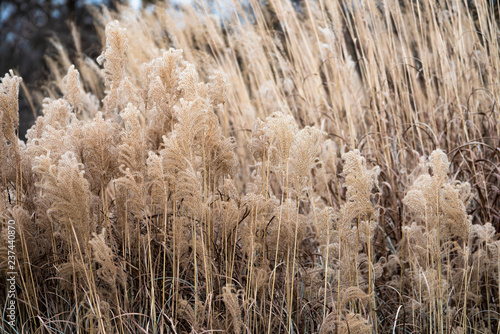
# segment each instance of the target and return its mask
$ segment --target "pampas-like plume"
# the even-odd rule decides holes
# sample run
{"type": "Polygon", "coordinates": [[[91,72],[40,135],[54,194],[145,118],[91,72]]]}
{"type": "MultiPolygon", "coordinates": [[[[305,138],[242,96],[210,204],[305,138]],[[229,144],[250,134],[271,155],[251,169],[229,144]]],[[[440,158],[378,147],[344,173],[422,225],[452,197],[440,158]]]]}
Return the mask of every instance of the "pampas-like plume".
{"type": "Polygon", "coordinates": [[[305,127],[296,134],[291,149],[290,173],[292,178],[291,183],[296,193],[299,194],[305,189],[310,178],[310,172],[315,163],[319,161],[318,156],[321,150],[320,146],[323,135],[321,131],[314,127],[305,127]]]}
{"type": "Polygon", "coordinates": [[[47,127],[50,126],[57,130],[66,128],[70,122],[74,121],[71,112],[71,108],[67,100],[61,99],[54,100],[54,99],[47,98],[43,100],[43,108],[42,110],[43,116],[39,116],[35,124],[27,133],[28,145],[32,142],[34,144],[35,139],[41,138],[47,127]]]}
{"type": "Polygon", "coordinates": [[[57,231],[58,236],[69,243],[76,238],[83,252],[93,230],[92,221],[90,215],[90,197],[89,184],[84,176],[83,165],[78,162],[73,152],[66,152],[60,159],[57,164],[53,164],[49,154],[35,158],[35,164],[33,168],[40,180],[36,185],[40,192],[40,196],[44,197],[50,201],[50,207],[46,213],[52,220],[57,231]]]}
{"type": "Polygon", "coordinates": [[[124,121],[125,127],[124,131],[122,133],[122,143],[119,147],[119,153],[120,155],[119,162],[132,171],[137,172],[142,171],[146,164],[147,155],[145,121],[143,115],[134,105],[128,104],[126,108],[120,113],[120,115],[124,121]]]}
{"type": "Polygon", "coordinates": [[[182,92],[185,100],[192,101],[198,96],[204,96],[203,92],[199,92],[200,89],[203,89],[204,84],[198,82],[198,74],[194,66],[187,62],[183,62],[184,70],[180,73],[179,88],[182,92]]]}
{"type": "Polygon", "coordinates": [[[369,171],[366,167],[366,162],[358,150],[354,150],[347,153],[341,154],[344,161],[343,172],[345,175],[345,182],[344,186],[347,190],[346,195],[346,201],[342,208],[342,220],[346,227],[349,227],[353,219],[359,218],[369,220],[376,217],[377,213],[371,201],[373,188],[378,189],[378,176],[380,172],[380,167],[375,167],[369,171]]]}
{"type": "Polygon", "coordinates": [[[368,324],[368,322],[359,314],[352,313],[348,313],[343,320],[339,320],[338,325],[338,334],[367,334],[372,333],[372,326],[368,324]]]}
{"type": "Polygon", "coordinates": [[[192,165],[190,165],[186,170],[179,173],[176,179],[175,187],[176,191],[173,198],[178,201],[182,202],[182,206],[185,210],[184,212],[187,216],[198,220],[202,220],[204,216],[205,206],[206,204],[203,200],[203,189],[201,173],[196,172],[192,165]]]}
{"type": "Polygon", "coordinates": [[[14,75],[11,70],[9,73],[5,75],[0,84],[0,104],[1,128],[4,139],[13,145],[17,145],[17,138],[16,131],[19,123],[18,110],[18,101],[19,85],[22,80],[20,77],[14,75]]]}
{"type": "Polygon", "coordinates": [[[202,328],[206,315],[205,311],[206,305],[201,301],[196,301],[195,305],[198,312],[196,313],[192,306],[191,306],[187,300],[181,298],[179,301],[179,317],[183,319],[189,323],[192,329],[196,332],[200,331],[200,328],[202,328]]]}
{"type": "Polygon", "coordinates": [[[77,69],[76,71],[74,64],[73,66],[72,64],[68,70],[67,75],[63,78],[62,82],[64,95],[64,98],[74,106],[75,112],[79,111],[81,103],[81,94],[80,75],[77,69]]]}
{"type": "Polygon", "coordinates": [[[97,58],[97,62],[105,67],[102,71],[107,89],[107,94],[103,102],[107,113],[113,112],[120,102],[119,99],[118,89],[122,81],[124,74],[124,69],[127,59],[125,54],[128,44],[125,29],[121,28],[118,21],[114,21],[107,24],[105,32],[106,36],[106,47],[102,54],[97,58]]]}
{"type": "Polygon", "coordinates": [[[295,195],[299,196],[306,187],[309,179],[311,169],[318,160],[322,136],[322,132],[318,129],[314,127],[307,127],[299,131],[296,123],[293,117],[277,111],[267,118],[265,123],[259,119],[253,123],[252,130],[252,139],[248,146],[261,169],[264,168],[268,159],[270,163],[270,169],[275,172],[282,187],[292,190],[295,195]],[[288,184],[286,179],[288,175],[288,184]]]}
{"type": "Polygon", "coordinates": [[[222,296],[227,310],[231,316],[232,322],[233,332],[236,334],[240,334],[241,332],[242,325],[241,312],[237,294],[236,294],[232,285],[227,285],[223,287],[223,294],[222,296]]]}
{"type": "Polygon", "coordinates": [[[229,81],[227,76],[221,71],[216,71],[214,75],[209,78],[213,81],[209,85],[209,94],[211,102],[214,106],[226,103],[227,99],[227,92],[229,85],[229,81]]]}
{"type": "Polygon", "coordinates": [[[182,50],[169,49],[168,51],[163,51],[162,57],[157,58],[148,63],[143,66],[143,78],[144,93],[143,98],[146,103],[146,109],[148,120],[148,139],[153,149],[158,149],[162,141],[162,136],[169,132],[173,129],[175,117],[174,107],[178,102],[183,93],[179,89],[182,55],[182,50]]]}
{"type": "Polygon", "coordinates": [[[118,287],[125,287],[126,275],[122,268],[115,264],[113,252],[106,242],[105,237],[107,231],[103,228],[100,234],[92,233],[93,236],[89,243],[92,249],[92,257],[94,262],[97,267],[96,273],[98,281],[96,283],[99,287],[98,291],[101,296],[105,296],[107,300],[112,300],[116,293],[118,287]]]}
{"type": "Polygon", "coordinates": [[[152,202],[153,204],[158,204],[160,208],[164,207],[165,203],[167,203],[168,195],[170,190],[169,187],[170,181],[168,175],[165,170],[165,168],[163,156],[155,154],[154,152],[150,151],[147,161],[147,174],[149,179],[150,184],[149,184],[152,202]]]}
{"type": "Polygon", "coordinates": [[[16,133],[19,121],[18,112],[18,101],[19,85],[22,79],[16,76],[11,71],[1,79],[0,88],[0,131],[1,135],[0,140],[0,169],[0,182],[3,184],[5,180],[15,181],[15,174],[19,166],[20,159],[17,134],[16,133]]]}
{"type": "Polygon", "coordinates": [[[286,115],[281,112],[276,112],[266,119],[268,137],[270,138],[271,146],[270,148],[272,165],[275,170],[281,172],[282,174],[286,173],[287,163],[290,156],[292,145],[294,143],[295,137],[298,131],[298,127],[293,117],[289,115],[286,115]]]}
{"type": "Polygon", "coordinates": [[[438,149],[430,154],[428,166],[432,171],[432,175],[428,172],[418,177],[404,198],[404,202],[416,219],[425,223],[429,232],[435,229],[439,229],[440,234],[440,238],[444,240],[454,236],[458,236],[463,240],[467,240],[471,223],[471,218],[466,211],[466,206],[471,201],[470,185],[467,183],[456,182],[452,183],[447,182],[447,177],[449,166],[448,158],[442,150],[438,149]]]}
{"type": "Polygon", "coordinates": [[[103,114],[99,111],[92,121],[83,123],[77,127],[73,127],[74,131],[75,150],[79,155],[86,168],[86,175],[91,187],[91,189],[94,193],[99,194],[113,178],[118,175],[118,162],[120,161],[118,152],[119,134],[119,125],[112,119],[104,119],[103,114]]]}

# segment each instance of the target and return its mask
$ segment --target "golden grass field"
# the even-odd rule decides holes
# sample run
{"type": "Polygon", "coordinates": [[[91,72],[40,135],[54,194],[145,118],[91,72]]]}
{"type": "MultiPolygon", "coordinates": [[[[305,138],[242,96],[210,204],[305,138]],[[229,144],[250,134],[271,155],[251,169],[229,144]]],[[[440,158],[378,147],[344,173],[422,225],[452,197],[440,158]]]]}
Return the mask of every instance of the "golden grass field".
{"type": "MultiPolygon", "coordinates": [[[[0,218],[0,271],[7,278],[10,252],[15,251],[17,312],[11,324],[2,305],[0,332],[11,333],[423,333],[498,333],[500,329],[500,113],[500,51],[495,10],[485,1],[302,1],[277,0],[241,2],[215,3],[224,16],[201,4],[176,8],[159,6],[138,14],[125,7],[117,12],[95,11],[96,24],[102,34],[103,54],[95,60],[80,52],[70,58],[64,46],[56,44],[59,56],[46,59],[52,73],[45,86],[31,93],[42,111],[24,142],[17,139],[19,77],[6,73],[0,84],[0,218]]],[[[2,278],[0,300],[7,300],[8,282],[2,278]]],[[[79,32],[73,31],[75,47],[79,50],[79,32]]]]}

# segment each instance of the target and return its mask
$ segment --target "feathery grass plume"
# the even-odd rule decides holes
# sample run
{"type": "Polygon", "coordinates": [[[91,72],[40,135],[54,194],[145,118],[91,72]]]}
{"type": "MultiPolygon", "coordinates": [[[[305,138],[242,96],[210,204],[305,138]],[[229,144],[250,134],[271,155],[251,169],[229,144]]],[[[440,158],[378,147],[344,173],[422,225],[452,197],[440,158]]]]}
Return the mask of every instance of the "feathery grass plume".
{"type": "Polygon", "coordinates": [[[291,148],[290,165],[291,185],[297,195],[298,195],[307,188],[307,184],[311,177],[310,173],[315,163],[319,162],[318,156],[321,150],[321,141],[324,134],[317,128],[308,126],[298,132],[295,137],[291,148]]]}
{"type": "Polygon", "coordinates": [[[164,156],[166,162],[170,167],[173,172],[185,170],[188,162],[199,164],[196,158],[203,154],[201,136],[207,122],[210,117],[208,110],[209,107],[207,101],[201,98],[191,101],[182,99],[179,105],[174,107],[178,121],[175,125],[174,130],[170,133],[168,137],[164,137],[164,148],[161,152],[164,156]]]}
{"type": "Polygon", "coordinates": [[[96,271],[96,279],[95,283],[97,287],[98,294],[106,300],[110,301],[114,300],[118,289],[125,288],[126,278],[126,274],[121,267],[115,264],[115,256],[105,240],[106,231],[104,227],[100,234],[92,233],[92,238],[89,242],[92,249],[92,258],[96,271]]]}
{"type": "Polygon", "coordinates": [[[338,334],[367,334],[372,333],[372,326],[359,314],[353,313],[349,313],[342,319],[338,320],[338,334]]]}
{"type": "Polygon", "coordinates": [[[62,80],[64,99],[68,101],[73,106],[75,113],[78,113],[81,108],[81,92],[80,75],[77,69],[76,70],[74,65],[71,65],[68,70],[67,74],[62,80]]]}
{"type": "MultiPolygon", "coordinates": [[[[129,168],[124,168],[122,165],[119,169],[122,176],[113,180],[114,185],[116,188],[117,198],[117,205],[119,203],[115,209],[119,218],[119,223],[124,224],[130,223],[125,219],[121,220],[127,216],[128,219],[142,219],[148,214],[148,207],[147,203],[148,199],[146,195],[147,191],[145,184],[144,177],[141,173],[131,171],[129,168]]],[[[120,226],[121,232],[125,232],[124,226],[120,226]]],[[[134,227],[130,232],[136,230],[134,227]]]]}
{"type": "Polygon", "coordinates": [[[41,137],[47,126],[51,126],[56,129],[65,129],[69,124],[75,120],[73,115],[71,112],[71,108],[68,102],[64,99],[56,99],[47,98],[43,100],[43,107],[42,112],[43,116],[39,116],[36,121],[34,126],[28,130],[27,135],[28,143],[33,140],[41,137]]]}
{"type": "Polygon", "coordinates": [[[341,155],[344,161],[343,170],[345,177],[346,199],[345,203],[341,206],[336,227],[336,234],[338,250],[335,254],[340,261],[340,285],[345,288],[352,286],[361,286],[366,289],[373,283],[372,260],[373,253],[371,249],[374,236],[374,232],[378,225],[378,211],[372,203],[373,189],[378,189],[378,176],[380,171],[379,167],[375,167],[370,170],[366,168],[366,161],[357,149],[341,155]],[[359,267],[367,259],[369,268],[366,275],[361,274],[359,267]]]}
{"type": "Polygon", "coordinates": [[[198,331],[203,327],[205,320],[206,314],[205,310],[206,306],[203,302],[197,300],[195,307],[198,311],[197,314],[189,302],[185,298],[180,298],[178,302],[178,316],[182,319],[188,323],[189,331],[193,330],[198,331]]]}
{"type": "Polygon", "coordinates": [[[199,81],[198,73],[196,70],[194,65],[186,61],[182,61],[182,70],[179,75],[179,84],[178,89],[182,90],[183,98],[186,100],[191,101],[195,100],[199,96],[204,96],[207,91],[205,85],[199,81]]]}
{"type": "Polygon", "coordinates": [[[468,301],[477,304],[481,304],[485,298],[481,290],[484,286],[484,282],[498,282],[499,265],[498,248],[499,243],[495,238],[496,233],[495,228],[489,223],[482,225],[475,224],[470,226],[468,246],[457,251],[457,255],[451,262],[453,268],[452,275],[451,284],[454,289],[460,289],[461,287],[468,286],[465,292],[468,301]],[[468,265],[463,264],[468,261],[468,265]],[[464,282],[467,278],[468,282],[464,282]]]}
{"type": "Polygon", "coordinates": [[[414,222],[409,226],[405,226],[405,231],[407,235],[410,255],[414,264],[421,266],[425,266],[429,254],[434,256],[438,256],[440,251],[439,246],[433,243],[428,244],[428,236],[425,226],[417,224],[418,223],[414,222]]]}
{"type": "Polygon", "coordinates": [[[7,141],[13,145],[16,145],[17,141],[17,137],[16,133],[19,121],[18,110],[19,108],[18,103],[19,85],[23,79],[14,75],[11,69],[11,71],[2,78],[0,85],[0,109],[2,112],[2,132],[5,141],[7,141]]]}
{"type": "Polygon", "coordinates": [[[90,197],[89,184],[84,176],[83,165],[78,162],[73,152],[69,151],[62,155],[59,161],[55,164],[50,157],[50,153],[35,158],[35,162],[33,169],[39,179],[36,185],[40,195],[48,199],[50,203],[50,207],[47,211],[48,217],[52,220],[58,237],[77,248],[73,241],[77,241],[83,254],[92,231],[94,232],[93,219],[90,215],[90,197]]]}
{"type": "MultiPolygon", "coordinates": [[[[424,307],[433,313],[433,321],[442,326],[445,321],[449,322],[443,309],[444,298],[459,305],[474,301],[480,303],[481,299],[478,284],[486,270],[486,262],[480,259],[487,258],[482,247],[471,252],[470,236],[469,231],[478,230],[471,227],[471,218],[466,211],[466,207],[472,198],[469,184],[456,181],[452,183],[447,180],[449,162],[445,153],[438,148],[430,154],[428,166],[431,171],[426,171],[416,179],[403,201],[415,220],[411,226],[405,227],[406,243],[404,250],[408,252],[408,257],[410,266],[409,270],[415,285],[421,288],[415,290],[417,297],[427,301],[437,301],[424,303],[424,307]],[[457,238],[460,243],[453,247],[454,243],[448,242],[453,238],[457,238]],[[449,256],[453,252],[456,256],[449,256]]],[[[461,313],[462,320],[466,318],[468,311],[465,307],[461,313]]]]}
{"type": "Polygon", "coordinates": [[[337,315],[334,313],[330,313],[328,316],[327,315],[321,325],[321,329],[319,333],[319,334],[323,334],[336,333],[337,325],[337,315]]]}
{"type": "Polygon", "coordinates": [[[322,251],[324,260],[329,259],[329,261],[334,261],[335,259],[329,256],[326,256],[326,251],[332,251],[330,247],[333,241],[338,241],[336,237],[337,235],[336,227],[336,223],[338,220],[338,213],[332,207],[326,207],[321,209],[316,207],[316,212],[311,214],[310,220],[315,223],[316,231],[316,235],[319,242],[319,246],[321,251],[322,251]]]}
{"type": "Polygon", "coordinates": [[[163,209],[168,202],[168,197],[170,193],[170,184],[174,182],[174,180],[170,179],[168,174],[165,169],[164,159],[162,155],[159,155],[152,151],[149,151],[148,158],[146,162],[147,166],[147,175],[149,182],[149,188],[151,199],[152,205],[157,205],[159,210],[163,209]]]}
{"type": "MultiPolygon", "coordinates": [[[[241,227],[241,235],[245,235],[247,237],[246,242],[242,244],[242,252],[249,258],[253,258],[257,254],[264,254],[268,257],[274,259],[274,254],[267,250],[267,246],[268,224],[273,222],[275,219],[275,212],[280,203],[278,199],[273,196],[267,199],[259,192],[257,193],[249,193],[241,198],[242,207],[247,208],[247,217],[241,227]]],[[[276,235],[274,234],[273,240],[276,240],[276,235]]],[[[274,227],[275,232],[277,232],[277,227],[274,227]]]]}
{"type": "Polygon", "coordinates": [[[488,247],[492,245],[496,242],[495,235],[496,235],[496,231],[493,225],[489,222],[483,225],[479,225],[475,224],[470,226],[469,242],[472,246],[476,245],[480,245],[482,244],[488,247]]]}
{"type": "Polygon", "coordinates": [[[182,56],[182,50],[176,50],[171,48],[167,51],[163,51],[162,57],[157,58],[146,64],[144,64],[142,69],[143,75],[143,100],[146,101],[146,110],[148,117],[148,139],[153,149],[158,149],[162,141],[162,136],[173,130],[175,118],[174,106],[178,103],[179,99],[182,95],[180,90],[178,89],[179,85],[182,56]]]}
{"type": "Polygon", "coordinates": [[[208,86],[209,89],[208,94],[210,96],[210,100],[213,105],[216,106],[220,104],[226,104],[227,100],[229,85],[229,81],[228,76],[224,72],[220,71],[216,71],[210,78],[211,81],[208,86]]]}
{"type": "Polygon", "coordinates": [[[293,116],[285,114],[281,112],[275,112],[266,119],[266,125],[265,130],[270,142],[270,146],[269,148],[271,164],[272,168],[277,172],[279,176],[284,177],[288,172],[288,160],[290,156],[292,146],[294,142],[296,134],[298,133],[298,126],[293,116]]]}
{"type": "Polygon", "coordinates": [[[193,219],[200,221],[204,219],[206,207],[208,199],[203,199],[203,182],[201,173],[197,172],[191,164],[185,170],[178,173],[177,176],[175,186],[176,191],[173,196],[173,199],[179,201],[181,205],[182,214],[193,219]]]}
{"type": "Polygon", "coordinates": [[[341,292],[340,302],[338,306],[341,310],[346,309],[347,309],[348,303],[349,303],[357,299],[358,300],[362,302],[365,301],[369,301],[367,300],[371,297],[368,295],[362,290],[359,287],[351,286],[341,292]]]}
{"type": "Polygon", "coordinates": [[[55,266],[58,276],[62,278],[60,283],[60,287],[62,291],[69,293],[75,293],[79,297],[84,296],[86,291],[89,291],[89,282],[87,274],[88,270],[87,264],[79,258],[79,255],[71,254],[67,261],[55,266]]]}
{"type": "MultiPolygon", "coordinates": [[[[179,90],[180,79],[179,75],[182,69],[181,63],[183,59],[183,50],[179,50],[171,48],[168,51],[162,50],[162,56],[145,63],[142,68],[142,71],[145,95],[143,97],[151,108],[156,104],[161,108],[168,106],[163,103],[176,102],[181,93],[179,90]],[[160,85],[158,90],[152,89],[158,82],[160,85]],[[153,83],[156,79],[157,83],[153,83]],[[164,92],[166,96],[162,96],[164,92]]],[[[168,112],[168,110],[164,110],[164,112],[168,112]]]]}
{"type": "Polygon", "coordinates": [[[19,125],[18,106],[19,83],[23,80],[19,77],[14,75],[12,70],[1,79],[0,88],[0,127],[2,136],[0,146],[0,155],[3,159],[0,159],[0,176],[2,185],[2,189],[6,186],[5,181],[16,183],[16,173],[19,168],[20,160],[20,156],[18,144],[17,130],[19,125]]]}
{"type": "Polygon", "coordinates": [[[146,164],[147,155],[146,126],[143,114],[133,105],[129,103],[126,108],[121,111],[120,115],[124,122],[124,128],[121,134],[121,143],[118,147],[119,153],[119,163],[134,172],[142,172],[146,164]]]}
{"type": "Polygon", "coordinates": [[[259,163],[267,161],[267,157],[269,149],[271,145],[271,139],[268,132],[266,130],[266,123],[259,119],[256,119],[252,124],[251,139],[249,143],[248,142],[248,147],[251,153],[253,158],[259,163]]]}
{"type": "Polygon", "coordinates": [[[411,213],[414,214],[416,219],[425,222],[428,233],[439,228],[440,241],[456,236],[464,241],[468,240],[469,230],[471,223],[471,218],[466,211],[466,207],[471,200],[470,185],[467,183],[456,182],[452,183],[447,182],[447,177],[449,166],[448,158],[442,150],[438,149],[430,154],[428,166],[432,171],[432,175],[427,172],[419,177],[417,179],[404,198],[404,204],[409,208],[411,213]]]}
{"type": "MultiPolygon", "coordinates": [[[[211,184],[228,176],[233,176],[236,171],[238,164],[233,151],[236,146],[234,138],[231,137],[227,138],[223,135],[216,115],[212,112],[207,119],[205,131],[203,133],[203,142],[202,153],[205,165],[209,169],[206,172],[209,180],[211,184]]],[[[216,185],[222,185],[219,181],[216,185]]]]}
{"type": "Polygon", "coordinates": [[[500,284],[500,240],[496,240],[487,245],[487,248],[490,260],[489,263],[488,271],[486,274],[490,277],[498,284],[500,284]]]}
{"type": "Polygon", "coordinates": [[[342,224],[348,229],[355,219],[364,220],[371,222],[377,219],[378,215],[375,207],[372,203],[372,189],[378,189],[378,177],[381,169],[377,166],[370,170],[366,169],[366,161],[357,150],[341,154],[344,162],[343,168],[343,172],[345,176],[346,200],[341,210],[342,216],[342,224]]]}
{"type": "Polygon", "coordinates": [[[131,103],[139,107],[141,110],[144,109],[144,102],[140,94],[141,93],[140,88],[136,82],[127,75],[122,81],[119,88],[119,91],[121,95],[121,106],[125,106],[131,103]]]}
{"type": "Polygon", "coordinates": [[[149,125],[148,128],[148,138],[154,148],[158,148],[161,143],[162,136],[173,129],[174,115],[173,106],[177,101],[169,99],[169,95],[165,86],[158,75],[149,85],[147,102],[149,107],[148,112],[149,125]]]}
{"type": "MultiPolygon", "coordinates": [[[[227,312],[231,315],[233,332],[236,334],[240,334],[242,329],[243,324],[241,317],[241,311],[237,293],[234,291],[234,287],[231,285],[227,285],[223,287],[223,293],[222,295],[227,312]]],[[[227,324],[226,328],[230,327],[227,324]]]]}
{"type": "Polygon", "coordinates": [[[33,159],[42,155],[48,155],[50,151],[51,160],[55,163],[59,160],[62,155],[69,151],[74,149],[74,142],[72,136],[74,131],[80,125],[72,113],[70,104],[65,99],[44,99],[43,110],[43,116],[38,117],[35,124],[27,133],[27,154],[33,159]]]}
{"type": "MultiPolygon", "coordinates": [[[[232,199],[228,201],[222,201],[218,206],[213,208],[212,213],[212,218],[214,222],[215,233],[221,236],[227,235],[231,233],[238,227],[237,225],[242,214],[241,213],[236,201],[232,199]]],[[[225,250],[222,246],[227,247],[224,241],[229,241],[222,237],[214,242],[220,247],[221,251],[225,250]]]]}
{"type": "Polygon", "coordinates": [[[49,125],[47,125],[41,137],[28,142],[26,151],[31,159],[35,159],[43,155],[48,156],[53,163],[57,163],[66,152],[74,150],[73,141],[69,134],[72,132],[71,129],[57,129],[49,125]]]}
{"type": "Polygon", "coordinates": [[[264,123],[259,119],[254,122],[252,126],[252,138],[248,146],[253,156],[257,163],[257,173],[267,172],[267,161],[269,161],[269,167],[277,176],[283,190],[286,188],[292,190],[295,196],[299,197],[305,188],[310,177],[310,170],[318,160],[318,156],[322,137],[322,132],[316,128],[312,127],[306,127],[299,131],[298,126],[293,117],[280,112],[276,112],[269,116],[264,123]]]}
{"type": "Polygon", "coordinates": [[[323,198],[325,203],[329,205],[333,205],[332,196],[335,192],[334,185],[338,186],[336,174],[337,174],[337,167],[336,165],[337,159],[336,155],[338,151],[335,143],[330,139],[328,139],[321,144],[321,150],[319,156],[319,162],[314,170],[313,187],[314,192],[323,198]]]}
{"type": "MultiPolygon", "coordinates": [[[[101,195],[101,193],[113,178],[119,174],[118,168],[118,164],[120,160],[119,151],[123,147],[118,147],[120,140],[119,125],[112,119],[104,119],[103,114],[99,111],[92,121],[81,123],[77,127],[73,127],[73,134],[74,150],[80,158],[85,167],[86,177],[90,185],[91,191],[97,195],[101,195]]],[[[127,142],[129,138],[127,136],[127,141],[122,139],[122,143],[127,142]]]]}
{"type": "Polygon", "coordinates": [[[125,53],[127,49],[128,43],[125,31],[125,28],[121,28],[118,21],[114,21],[106,24],[106,47],[102,54],[97,58],[97,62],[104,67],[102,71],[104,77],[104,81],[107,89],[106,96],[103,101],[106,115],[114,113],[120,103],[119,88],[122,82],[124,75],[124,68],[127,61],[125,53]]]}
{"type": "Polygon", "coordinates": [[[174,108],[177,122],[168,137],[164,137],[164,149],[159,153],[164,156],[165,162],[176,173],[187,168],[190,162],[194,169],[203,168],[204,182],[208,182],[208,186],[220,184],[215,180],[220,180],[223,176],[234,173],[236,162],[233,151],[234,145],[231,138],[225,138],[222,134],[217,118],[214,112],[214,106],[210,104],[207,92],[207,85],[198,81],[197,73],[191,65],[184,62],[184,68],[180,73],[179,88],[182,93],[182,98],[174,108]]]}

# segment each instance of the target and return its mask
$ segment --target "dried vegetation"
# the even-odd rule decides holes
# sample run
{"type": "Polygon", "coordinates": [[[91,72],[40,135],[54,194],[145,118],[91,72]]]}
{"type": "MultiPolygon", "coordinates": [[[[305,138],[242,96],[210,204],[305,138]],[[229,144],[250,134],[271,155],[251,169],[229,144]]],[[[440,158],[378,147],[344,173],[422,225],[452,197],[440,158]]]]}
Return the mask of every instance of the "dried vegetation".
{"type": "MultiPolygon", "coordinates": [[[[97,63],[80,53],[72,66],[64,68],[65,50],[52,62],[55,80],[47,87],[41,113],[24,142],[17,139],[19,77],[6,73],[0,84],[0,141],[1,271],[6,272],[6,221],[14,218],[17,228],[19,331],[33,333],[73,332],[90,333],[199,333],[219,330],[237,333],[494,333],[499,331],[500,209],[500,118],[498,106],[500,57],[495,22],[486,5],[477,2],[472,16],[462,2],[364,1],[355,6],[340,6],[341,2],[305,2],[295,9],[287,0],[271,0],[265,7],[251,0],[246,8],[233,1],[234,11],[221,21],[200,8],[160,8],[134,16],[128,9],[95,17],[103,28],[104,50],[97,63]]],[[[5,319],[0,328],[11,331],[5,319]]]]}

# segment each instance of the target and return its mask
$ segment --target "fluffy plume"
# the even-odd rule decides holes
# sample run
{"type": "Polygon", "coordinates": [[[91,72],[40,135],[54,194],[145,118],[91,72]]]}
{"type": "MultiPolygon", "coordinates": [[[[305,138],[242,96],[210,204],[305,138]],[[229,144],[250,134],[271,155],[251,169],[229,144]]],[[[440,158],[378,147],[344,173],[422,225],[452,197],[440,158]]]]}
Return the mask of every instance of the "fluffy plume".
{"type": "Polygon", "coordinates": [[[106,46],[104,52],[96,59],[99,64],[104,66],[103,72],[105,84],[108,90],[107,95],[103,102],[107,113],[113,112],[118,105],[119,99],[118,89],[124,76],[124,69],[127,59],[125,54],[128,44],[125,29],[120,27],[119,21],[114,21],[107,24],[105,32],[106,36],[106,46]]]}
{"type": "Polygon", "coordinates": [[[4,137],[4,140],[15,145],[17,144],[17,137],[16,133],[19,121],[18,112],[18,101],[19,85],[22,80],[21,78],[14,75],[12,71],[11,71],[3,77],[0,84],[0,105],[2,124],[2,133],[4,137]]]}
{"type": "Polygon", "coordinates": [[[227,93],[229,85],[229,81],[227,75],[220,71],[217,71],[210,79],[213,81],[209,85],[209,95],[212,103],[215,107],[220,104],[224,104],[227,100],[227,93]]]}
{"type": "Polygon", "coordinates": [[[451,183],[447,182],[447,176],[449,167],[449,163],[446,154],[439,149],[430,154],[428,166],[432,171],[432,175],[428,172],[418,177],[408,192],[404,199],[405,204],[419,221],[425,222],[428,230],[439,229],[441,238],[445,239],[450,237],[457,236],[463,240],[467,240],[470,226],[470,217],[466,212],[466,207],[471,199],[469,184],[459,182],[451,183]]]}
{"type": "Polygon", "coordinates": [[[345,176],[345,183],[344,187],[347,189],[346,198],[346,202],[343,206],[342,211],[344,224],[350,224],[353,219],[370,219],[377,216],[372,203],[372,188],[378,189],[378,182],[377,178],[381,170],[377,166],[369,171],[366,167],[366,162],[357,149],[341,155],[344,161],[343,172],[345,176]]]}
{"type": "Polygon", "coordinates": [[[241,332],[242,325],[241,312],[237,294],[234,291],[234,287],[230,285],[223,287],[223,294],[222,296],[227,309],[229,314],[231,315],[233,332],[236,334],[240,334],[241,332]]]}
{"type": "Polygon", "coordinates": [[[97,268],[96,272],[97,280],[96,285],[98,286],[100,295],[104,297],[108,300],[112,300],[115,295],[116,297],[117,289],[121,287],[125,287],[126,276],[122,268],[116,265],[114,260],[115,256],[105,240],[106,230],[103,228],[100,234],[92,233],[93,236],[89,243],[92,249],[92,258],[97,268]]]}
{"type": "Polygon", "coordinates": [[[293,117],[289,115],[286,115],[281,112],[276,112],[266,119],[266,129],[271,144],[270,149],[271,160],[274,168],[284,174],[286,172],[287,164],[290,154],[291,149],[298,131],[298,127],[293,117]]]}
{"type": "Polygon", "coordinates": [[[62,80],[64,96],[65,99],[72,104],[76,111],[80,110],[81,100],[81,94],[80,75],[79,73],[72,64],[68,70],[68,71],[66,76],[62,80]]]}
{"type": "Polygon", "coordinates": [[[0,139],[0,155],[3,157],[0,160],[0,176],[3,184],[5,180],[15,180],[15,174],[19,166],[20,158],[18,144],[17,131],[19,123],[18,110],[18,101],[19,85],[22,79],[16,76],[11,71],[1,79],[0,88],[0,129],[2,135],[0,139]]]}
{"type": "Polygon", "coordinates": [[[74,129],[74,133],[76,144],[75,150],[81,158],[85,168],[87,178],[94,193],[99,194],[113,178],[118,175],[118,162],[120,159],[118,152],[119,134],[119,126],[114,120],[110,119],[105,120],[99,111],[92,121],[87,122],[74,129]]]}
{"type": "Polygon", "coordinates": [[[130,104],[120,113],[125,125],[125,128],[122,133],[121,145],[118,146],[120,156],[119,160],[121,164],[133,171],[141,171],[145,166],[147,157],[145,121],[143,115],[136,107],[130,104]]]}
{"type": "Polygon", "coordinates": [[[321,139],[323,134],[319,129],[312,127],[306,127],[298,132],[295,137],[291,148],[290,167],[290,172],[292,179],[292,185],[295,191],[299,193],[305,189],[310,178],[310,172],[315,163],[319,162],[318,155],[320,152],[321,139]]]}
{"type": "Polygon", "coordinates": [[[92,220],[90,216],[90,195],[88,182],[84,177],[83,165],[78,162],[73,152],[66,152],[60,159],[57,164],[54,165],[49,155],[45,155],[35,158],[35,164],[33,168],[40,180],[37,184],[37,188],[42,192],[44,197],[51,203],[47,213],[55,225],[58,235],[66,241],[76,240],[81,248],[85,248],[90,237],[90,232],[93,231],[92,220]]]}
{"type": "Polygon", "coordinates": [[[359,314],[352,313],[348,313],[343,320],[339,320],[338,327],[338,334],[368,334],[372,332],[372,328],[363,317],[359,314]]]}

